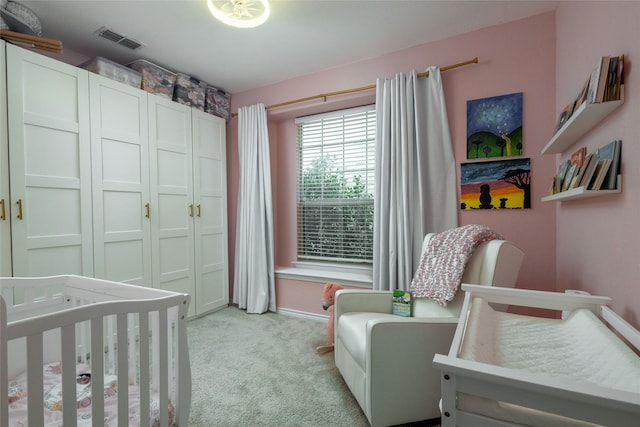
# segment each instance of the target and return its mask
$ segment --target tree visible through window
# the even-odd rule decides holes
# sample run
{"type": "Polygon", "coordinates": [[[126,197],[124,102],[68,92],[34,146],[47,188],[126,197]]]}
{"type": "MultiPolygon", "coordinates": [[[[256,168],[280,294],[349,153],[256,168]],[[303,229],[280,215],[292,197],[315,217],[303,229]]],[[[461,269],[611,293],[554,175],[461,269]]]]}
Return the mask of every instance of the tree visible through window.
{"type": "Polygon", "coordinates": [[[346,262],[372,262],[373,254],[372,242],[373,238],[375,123],[375,106],[364,107],[297,119],[298,137],[298,257],[302,259],[316,259],[346,262]]]}

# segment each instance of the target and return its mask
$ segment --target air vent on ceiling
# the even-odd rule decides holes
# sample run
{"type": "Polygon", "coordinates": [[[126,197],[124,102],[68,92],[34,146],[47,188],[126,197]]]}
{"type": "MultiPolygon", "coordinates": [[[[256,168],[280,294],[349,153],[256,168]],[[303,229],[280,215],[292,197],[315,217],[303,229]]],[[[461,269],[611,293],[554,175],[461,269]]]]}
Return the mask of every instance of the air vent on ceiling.
{"type": "Polygon", "coordinates": [[[103,38],[128,48],[132,50],[136,50],[146,45],[129,37],[123,35],[103,26],[97,30],[95,34],[103,38]]]}

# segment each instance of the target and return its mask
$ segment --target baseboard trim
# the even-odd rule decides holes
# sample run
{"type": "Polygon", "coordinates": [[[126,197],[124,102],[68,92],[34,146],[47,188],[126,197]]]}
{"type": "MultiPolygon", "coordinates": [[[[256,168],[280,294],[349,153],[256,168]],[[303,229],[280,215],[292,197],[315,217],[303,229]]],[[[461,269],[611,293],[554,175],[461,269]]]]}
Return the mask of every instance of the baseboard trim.
{"type": "Polygon", "coordinates": [[[304,318],[311,320],[321,321],[326,322],[328,319],[328,315],[324,315],[306,312],[301,311],[292,309],[284,308],[277,308],[276,313],[294,317],[304,318]]]}
{"type": "MultiPolygon", "coordinates": [[[[324,322],[328,321],[329,316],[325,315],[307,312],[286,308],[276,308],[276,313],[279,314],[295,317],[308,319],[309,320],[322,321],[324,322]]],[[[190,320],[213,313],[219,310],[214,310],[214,311],[195,316],[188,319],[190,320]]],[[[239,308],[238,304],[232,302],[227,306],[232,307],[239,308]]],[[[226,308],[227,307],[223,307],[219,309],[226,308]]]]}

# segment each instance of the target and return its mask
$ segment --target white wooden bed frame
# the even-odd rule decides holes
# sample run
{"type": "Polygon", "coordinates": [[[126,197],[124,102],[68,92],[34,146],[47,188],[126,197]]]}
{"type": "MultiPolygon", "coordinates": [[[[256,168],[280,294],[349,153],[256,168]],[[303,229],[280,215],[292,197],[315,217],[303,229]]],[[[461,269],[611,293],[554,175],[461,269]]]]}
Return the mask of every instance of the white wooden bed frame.
{"type": "MultiPolygon", "coordinates": [[[[44,426],[43,381],[43,364],[59,361],[62,368],[62,401],[76,402],[76,363],[85,363],[91,366],[92,426],[102,426],[104,422],[104,374],[117,375],[117,383],[138,386],[140,391],[140,413],[149,414],[151,393],[157,393],[160,408],[168,408],[159,412],[161,427],[169,426],[169,404],[174,407],[176,425],[187,427],[191,400],[191,377],[186,328],[186,321],[190,295],[72,275],[37,278],[0,278],[0,417],[0,426],[9,424],[8,397],[8,381],[20,372],[27,371],[27,385],[28,425],[32,427],[44,426]]],[[[128,425],[128,393],[118,392],[118,425],[128,425]]],[[[77,426],[77,410],[75,405],[63,405],[63,424],[70,427],[77,426]]],[[[149,417],[140,416],[141,426],[150,426],[149,417]]]]}
{"type": "Polygon", "coordinates": [[[475,427],[520,425],[464,411],[456,406],[458,393],[464,393],[513,404],[590,423],[612,426],[637,426],[640,419],[640,394],[577,382],[571,380],[539,375],[479,362],[467,360],[458,357],[464,337],[469,311],[474,299],[479,297],[488,302],[546,309],[569,311],[581,308],[589,309],[616,334],[623,337],[637,354],[640,350],[640,332],[606,306],[611,301],[607,297],[490,287],[463,284],[462,289],[466,292],[464,304],[454,338],[448,355],[435,354],[433,366],[441,371],[442,401],[442,426],[470,426],[475,427]]]}

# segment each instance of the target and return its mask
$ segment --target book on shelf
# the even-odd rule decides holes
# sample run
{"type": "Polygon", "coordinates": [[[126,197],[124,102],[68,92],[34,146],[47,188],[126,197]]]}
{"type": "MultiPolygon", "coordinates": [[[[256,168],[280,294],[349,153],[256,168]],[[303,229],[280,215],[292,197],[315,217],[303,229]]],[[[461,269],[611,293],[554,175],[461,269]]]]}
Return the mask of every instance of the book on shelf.
{"type": "Polygon", "coordinates": [[[590,79],[587,79],[585,82],[574,103],[574,111],[576,110],[586,101],[589,87],[590,79]]]}
{"type": "Polygon", "coordinates": [[[580,185],[586,172],[589,167],[591,160],[593,156],[593,153],[589,153],[584,159],[580,168],[579,172],[575,177],[571,186],[571,188],[575,188],[580,187],[580,185]]]}
{"type": "Polygon", "coordinates": [[[620,99],[620,90],[622,83],[622,74],[624,67],[624,54],[619,56],[611,57],[610,60],[607,81],[603,97],[603,102],[620,99]]]}
{"type": "Polygon", "coordinates": [[[595,68],[592,71],[587,98],[589,103],[600,103],[603,99],[609,68],[610,56],[601,56],[595,68]]]}
{"type": "Polygon", "coordinates": [[[556,126],[556,131],[560,130],[572,115],[574,110],[575,102],[571,102],[573,103],[568,104],[562,111],[558,119],[558,122],[556,126]]]}
{"type": "Polygon", "coordinates": [[[577,179],[583,167],[583,163],[586,156],[586,147],[581,147],[572,153],[570,160],[570,167],[564,180],[562,192],[575,187],[577,183],[577,179]]]}
{"type": "Polygon", "coordinates": [[[587,154],[587,150],[586,147],[581,147],[572,153],[570,160],[572,165],[576,165],[579,168],[581,168],[583,164],[585,158],[587,154]]]}
{"type": "Polygon", "coordinates": [[[597,150],[589,155],[590,156],[588,164],[585,167],[585,171],[581,179],[577,185],[580,187],[585,187],[588,189],[591,182],[593,178],[599,160],[599,156],[597,150]]]}
{"type": "Polygon", "coordinates": [[[562,189],[566,175],[570,167],[570,160],[565,160],[559,167],[555,179],[554,190],[554,194],[562,191],[562,189]]]}
{"type": "Polygon", "coordinates": [[[587,101],[590,103],[598,103],[619,100],[621,96],[621,87],[623,83],[624,59],[624,54],[617,56],[602,56],[599,60],[596,66],[592,71],[589,81],[589,87],[587,93],[587,101]]]}
{"type": "Polygon", "coordinates": [[[611,161],[610,166],[604,178],[601,189],[615,189],[617,182],[617,176],[619,173],[620,158],[621,150],[621,140],[614,140],[599,149],[599,153],[600,159],[607,159],[611,161]]]}
{"type": "Polygon", "coordinates": [[[614,156],[611,167],[610,172],[607,178],[607,189],[618,189],[618,176],[620,175],[620,171],[621,147],[622,141],[618,140],[616,145],[616,149],[614,153],[614,156]]]}
{"type": "Polygon", "coordinates": [[[575,164],[571,163],[564,178],[561,189],[561,191],[567,191],[570,187],[570,186],[573,181],[574,177],[578,172],[578,166],[575,164]]]}
{"type": "Polygon", "coordinates": [[[595,170],[593,179],[588,189],[591,190],[600,190],[605,177],[610,167],[611,163],[611,159],[599,159],[595,170]]]}
{"type": "Polygon", "coordinates": [[[570,189],[577,188],[580,178],[580,172],[584,170],[585,169],[576,169],[576,170],[568,186],[567,185],[567,189],[570,189]]]}

